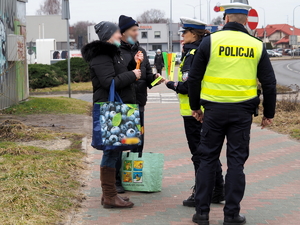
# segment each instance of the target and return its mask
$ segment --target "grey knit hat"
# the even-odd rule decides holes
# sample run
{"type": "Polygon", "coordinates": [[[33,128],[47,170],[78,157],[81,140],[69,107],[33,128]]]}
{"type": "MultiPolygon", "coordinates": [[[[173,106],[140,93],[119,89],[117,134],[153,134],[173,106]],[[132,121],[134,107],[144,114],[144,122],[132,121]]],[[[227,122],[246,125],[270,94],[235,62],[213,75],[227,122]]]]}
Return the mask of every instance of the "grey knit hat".
{"type": "Polygon", "coordinates": [[[111,37],[119,28],[117,25],[111,22],[105,21],[103,21],[94,26],[96,34],[98,35],[99,39],[99,40],[104,42],[108,41],[111,37]]]}

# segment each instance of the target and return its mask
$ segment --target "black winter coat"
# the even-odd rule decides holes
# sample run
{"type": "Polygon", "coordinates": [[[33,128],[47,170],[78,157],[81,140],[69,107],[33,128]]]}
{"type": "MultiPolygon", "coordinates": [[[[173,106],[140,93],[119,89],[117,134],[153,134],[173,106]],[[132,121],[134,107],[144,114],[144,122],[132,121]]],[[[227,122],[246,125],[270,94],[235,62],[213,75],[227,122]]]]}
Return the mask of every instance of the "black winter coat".
{"type": "Polygon", "coordinates": [[[82,48],[82,55],[85,60],[89,63],[90,67],[90,71],[93,88],[93,102],[104,102],[108,100],[109,91],[111,83],[114,78],[116,90],[118,92],[124,103],[136,104],[136,97],[134,91],[134,85],[133,85],[136,81],[136,77],[134,73],[128,69],[127,65],[124,61],[120,53],[119,48],[112,44],[105,42],[97,41],[88,44],[82,48]]]}
{"type": "Polygon", "coordinates": [[[156,68],[157,69],[161,70],[164,66],[164,60],[162,54],[158,55],[158,54],[155,55],[154,64],[156,68]]]}
{"type": "Polygon", "coordinates": [[[134,45],[133,46],[129,44],[122,41],[120,46],[121,54],[129,70],[134,70],[136,67],[136,63],[134,59],[134,57],[138,51],[141,51],[144,55],[144,60],[141,64],[141,71],[142,75],[140,80],[136,81],[133,86],[134,86],[135,93],[137,102],[140,106],[140,110],[143,111],[147,101],[147,88],[152,88],[151,84],[155,79],[155,75],[153,74],[151,66],[147,57],[147,54],[145,50],[141,47],[140,46],[138,42],[134,45]]]}

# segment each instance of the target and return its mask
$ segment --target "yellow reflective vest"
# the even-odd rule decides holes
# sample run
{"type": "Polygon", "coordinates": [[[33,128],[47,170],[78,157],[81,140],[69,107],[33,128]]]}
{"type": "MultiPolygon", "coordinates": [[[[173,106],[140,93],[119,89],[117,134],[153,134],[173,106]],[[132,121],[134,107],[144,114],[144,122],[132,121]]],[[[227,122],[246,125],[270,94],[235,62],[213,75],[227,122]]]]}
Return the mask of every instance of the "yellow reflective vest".
{"type": "MultiPolygon", "coordinates": [[[[192,111],[190,107],[189,100],[189,98],[187,94],[178,94],[179,98],[180,106],[180,112],[182,116],[190,116],[192,115],[192,111]]],[[[182,74],[182,69],[184,65],[186,57],[189,55],[195,55],[196,49],[192,49],[184,58],[181,64],[180,65],[178,75],[178,81],[181,82],[185,82],[187,78],[186,76],[185,78],[183,72],[182,74]]]]}
{"type": "Polygon", "coordinates": [[[224,103],[236,103],[246,101],[257,97],[257,69],[263,50],[263,43],[257,39],[245,33],[237,31],[220,31],[211,35],[211,53],[209,62],[202,82],[201,99],[213,102],[224,103]]]}

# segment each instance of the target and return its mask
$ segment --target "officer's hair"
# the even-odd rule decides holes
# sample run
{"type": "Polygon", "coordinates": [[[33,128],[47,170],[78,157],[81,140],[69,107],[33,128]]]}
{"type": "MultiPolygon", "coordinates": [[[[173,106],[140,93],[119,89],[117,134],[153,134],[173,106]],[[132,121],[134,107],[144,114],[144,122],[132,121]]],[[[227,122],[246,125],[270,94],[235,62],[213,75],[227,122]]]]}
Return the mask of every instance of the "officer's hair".
{"type": "Polygon", "coordinates": [[[247,15],[243,14],[227,14],[227,15],[229,18],[229,22],[235,22],[239,23],[244,24],[247,22],[247,15]]]}
{"type": "Polygon", "coordinates": [[[202,40],[202,39],[206,34],[210,34],[210,31],[206,30],[195,29],[191,29],[190,32],[195,35],[197,40],[202,40]]]}

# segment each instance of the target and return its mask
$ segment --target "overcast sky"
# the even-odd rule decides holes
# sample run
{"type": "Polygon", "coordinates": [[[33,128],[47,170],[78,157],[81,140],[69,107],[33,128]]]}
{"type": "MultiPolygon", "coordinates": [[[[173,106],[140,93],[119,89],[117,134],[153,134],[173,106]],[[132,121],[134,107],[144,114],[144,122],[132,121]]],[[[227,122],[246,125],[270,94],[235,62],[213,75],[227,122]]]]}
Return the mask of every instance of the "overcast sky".
{"type": "MultiPolygon", "coordinates": [[[[77,21],[88,20],[88,21],[99,22],[103,20],[107,20],[117,22],[120,14],[123,14],[134,17],[134,18],[146,10],[153,8],[162,10],[166,13],[166,17],[169,17],[170,13],[170,0],[70,0],[71,14],[71,24],[77,21]]],[[[293,24],[293,10],[297,3],[300,4],[300,0],[249,0],[249,4],[258,11],[260,18],[259,28],[264,24],[264,14],[262,8],[264,8],[266,13],[266,24],[285,23],[293,24]]],[[[178,23],[181,16],[192,17],[194,16],[194,9],[186,4],[194,5],[195,6],[200,5],[200,0],[173,0],[173,21],[178,23]]],[[[45,0],[28,0],[27,7],[27,15],[35,15],[39,5],[45,0]]],[[[222,15],[222,13],[215,13],[212,8],[219,3],[224,3],[231,2],[228,0],[211,0],[211,18],[217,17],[218,15],[222,15]]],[[[202,14],[201,19],[206,22],[207,20],[207,4],[208,0],[201,0],[202,6],[202,14]]],[[[295,10],[295,25],[300,28],[300,7],[295,10]]],[[[200,12],[199,6],[196,9],[196,16],[199,20],[200,12]]]]}

